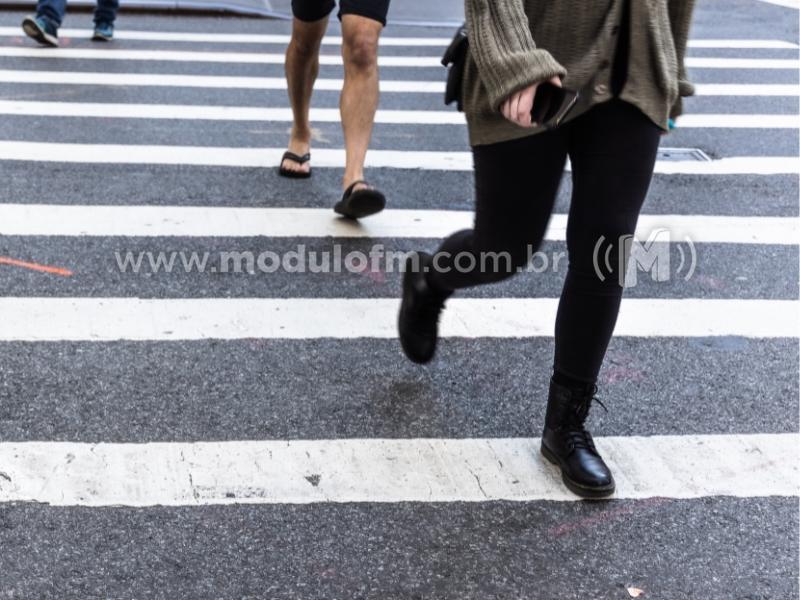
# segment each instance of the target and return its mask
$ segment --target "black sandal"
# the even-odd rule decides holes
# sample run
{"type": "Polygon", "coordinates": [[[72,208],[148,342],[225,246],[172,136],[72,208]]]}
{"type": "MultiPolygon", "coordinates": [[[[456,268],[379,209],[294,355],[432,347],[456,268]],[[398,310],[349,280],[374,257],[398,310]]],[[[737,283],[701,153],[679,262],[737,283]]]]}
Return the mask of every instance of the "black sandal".
{"type": "Polygon", "coordinates": [[[309,162],[311,157],[310,153],[307,153],[301,156],[289,151],[287,151],[283,154],[279,168],[279,175],[289,178],[296,179],[305,179],[311,177],[311,169],[307,172],[297,171],[285,168],[283,165],[284,161],[289,160],[299,165],[302,165],[309,162]]]}
{"type": "Polygon", "coordinates": [[[344,192],[342,198],[334,207],[334,211],[343,216],[353,219],[358,219],[379,213],[385,208],[386,202],[385,196],[379,191],[371,187],[363,189],[354,190],[355,186],[359,184],[364,184],[368,185],[366,181],[362,180],[358,180],[351,184],[344,192]]]}

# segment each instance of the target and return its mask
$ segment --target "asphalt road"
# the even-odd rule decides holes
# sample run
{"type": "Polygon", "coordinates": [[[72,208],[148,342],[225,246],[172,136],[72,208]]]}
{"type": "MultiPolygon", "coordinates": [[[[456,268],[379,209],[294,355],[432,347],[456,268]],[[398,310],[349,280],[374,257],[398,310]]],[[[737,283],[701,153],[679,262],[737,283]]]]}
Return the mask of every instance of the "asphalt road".
{"type": "MultiPolygon", "coordinates": [[[[2,462],[9,444],[69,442],[126,444],[276,440],[526,438],[540,435],[553,339],[447,338],[435,362],[423,369],[404,361],[396,340],[371,338],[154,340],[6,339],[0,316],[0,432],[0,599],[272,599],[625,599],[641,590],[644,599],[787,600],[798,597],[798,498],[754,489],[735,495],[625,499],[596,502],[551,501],[278,503],[157,506],[57,506],[11,499],[15,475],[2,462]]],[[[237,149],[283,147],[287,122],[56,116],[4,114],[0,105],[1,205],[300,208],[329,209],[339,194],[340,169],[319,167],[310,181],[286,181],[271,167],[182,165],[156,159],[144,165],[84,159],[88,146],[104,145],[237,149]],[[74,162],[16,159],[4,142],[76,145],[74,162]]],[[[591,425],[597,436],[783,436],[798,432],[798,323],[787,322],[785,336],[718,335],[621,337],[613,339],[599,384],[609,412],[593,411],[591,425]]],[[[138,298],[179,301],[190,298],[395,298],[399,292],[398,272],[300,273],[121,272],[115,253],[255,251],[328,250],[365,251],[378,242],[393,250],[434,249],[436,239],[407,233],[375,238],[108,235],[0,235],[0,287],[4,298],[138,298]]],[[[0,12],[0,102],[102,103],[280,108],[286,105],[284,90],[225,86],[47,83],[47,73],[281,78],[282,66],[257,63],[6,56],[2,50],[34,47],[29,40],[1,29],[18,26],[23,13],[0,12]]],[[[787,302],[798,298],[798,244],[731,241],[697,242],[697,268],[692,278],[657,282],[643,276],[628,298],[787,302]]],[[[770,217],[787,222],[798,218],[798,171],[758,175],[744,166],[741,172],[656,174],[643,213],[713,218],[770,217]]],[[[798,11],[754,0],[699,1],[691,38],[722,41],[715,47],[691,47],[691,58],[797,60],[798,11]],[[728,47],[724,40],[774,40],[795,47],[728,47]]],[[[691,68],[695,84],[780,84],[794,87],[777,95],[700,95],[686,102],[689,115],[798,115],[798,68],[691,68]]],[[[470,211],[473,189],[471,172],[394,167],[370,169],[368,176],[389,195],[389,209],[470,211]]],[[[661,146],[699,148],[714,161],[735,157],[798,157],[797,123],[789,127],[679,127],[661,146]]],[[[253,19],[122,14],[118,31],[287,34],[289,23],[253,19]]],[[[452,154],[468,150],[463,124],[380,124],[375,127],[373,149],[413,153],[421,150],[452,154]]],[[[79,36],[64,35],[64,49],[282,53],[281,43],[117,39],[105,49],[79,36]]],[[[465,291],[464,298],[557,298],[563,273],[526,274],[498,286],[465,291]]],[[[459,3],[397,3],[392,19],[460,19],[459,3]]],[[[383,93],[381,110],[445,111],[438,93],[383,93]]],[[[441,68],[384,67],[385,81],[438,82],[444,77],[441,68]]],[[[342,148],[338,123],[316,123],[314,150],[342,148]]],[[[450,30],[390,24],[384,36],[395,38],[445,37],[450,30]]],[[[381,49],[384,56],[435,56],[442,48],[399,44],[381,49]]],[[[316,91],[315,107],[336,108],[337,92],[316,91]]],[[[555,212],[568,212],[571,184],[566,176],[555,212]]],[[[64,27],[88,28],[90,16],[74,13],[64,27]]],[[[321,79],[340,79],[340,66],[322,66],[321,79]]],[[[553,239],[542,250],[563,253],[564,242],[553,239]]],[[[683,251],[674,243],[668,248],[673,265],[683,251]]],[[[147,490],[145,476],[130,485],[147,490]]],[[[769,226],[754,218],[753,231],[769,226]]]]}

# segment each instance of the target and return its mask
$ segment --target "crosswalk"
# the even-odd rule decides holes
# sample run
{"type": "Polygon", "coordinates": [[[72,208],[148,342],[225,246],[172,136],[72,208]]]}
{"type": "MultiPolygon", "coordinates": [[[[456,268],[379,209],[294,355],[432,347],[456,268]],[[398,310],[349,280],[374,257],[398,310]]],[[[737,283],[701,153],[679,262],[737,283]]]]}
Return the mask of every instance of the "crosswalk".
{"type": "MultiPolygon", "coordinates": [[[[441,359],[423,371],[406,364],[394,337],[399,278],[384,272],[354,281],[317,277],[267,279],[249,297],[233,297],[219,274],[201,298],[185,278],[167,279],[153,297],[143,297],[140,276],[115,271],[106,248],[238,248],[237,239],[267,250],[285,240],[364,251],[371,242],[430,248],[445,234],[470,225],[470,198],[448,190],[453,180],[468,188],[472,166],[462,115],[442,107],[439,56],[448,39],[394,31],[382,40],[382,90],[392,107],[379,110],[368,167],[390,196],[387,212],[358,224],[336,220],[330,210],[344,162],[336,104],[341,77],[340,37],[326,36],[312,119],[315,125],[314,178],[308,182],[280,182],[275,173],[290,120],[281,71],[286,34],[178,31],[164,30],[121,29],[112,48],[88,47],[86,29],[62,29],[71,43],[56,51],[34,48],[11,26],[0,27],[0,169],[21,173],[0,196],[0,255],[1,284],[15,293],[0,298],[0,404],[11,398],[25,406],[18,429],[0,412],[0,504],[35,503],[40,507],[81,507],[100,512],[120,507],[177,507],[378,503],[420,505],[419,511],[446,504],[512,501],[525,505],[575,501],[536,452],[540,422],[516,405],[521,397],[540,412],[546,381],[527,380],[527,362],[540,375],[548,370],[556,297],[504,297],[503,287],[450,301],[443,320],[441,359]],[[353,423],[320,432],[315,424],[336,413],[324,400],[336,388],[360,405],[351,416],[364,428],[360,437],[341,436],[353,423]],[[229,409],[249,423],[207,436],[182,422],[182,413],[220,420],[229,409]],[[278,386],[258,385],[239,365],[275,364],[288,373],[278,386]],[[134,410],[148,396],[156,406],[164,396],[177,403],[169,426],[134,410]],[[101,274],[86,290],[77,256],[90,256],[101,274]],[[498,427],[485,414],[470,424],[469,411],[487,403],[497,407],[498,427]],[[341,359],[356,354],[360,372],[341,371],[341,359]],[[25,434],[26,418],[34,431],[46,420],[49,436],[25,434]],[[504,380],[524,380],[525,392],[505,387],[504,380]],[[446,387],[458,385],[458,403],[451,403],[446,387]],[[100,181],[107,189],[87,190],[88,180],[100,181]],[[391,419],[407,420],[393,437],[391,419]],[[464,414],[451,428],[448,417],[464,414]],[[525,347],[522,364],[514,348],[525,347]]],[[[698,247],[702,295],[626,298],[601,382],[613,416],[599,419],[598,443],[618,479],[617,502],[667,498],[699,503],[718,497],[764,502],[798,496],[800,442],[792,418],[771,417],[796,410],[799,307],[797,300],[798,185],[798,41],[699,37],[691,40],[688,67],[698,90],[676,132],[661,145],[702,149],[711,160],[659,158],[654,189],[638,225],[640,238],[661,227],[698,247]],[[727,255],[754,256],[761,251],[781,281],[755,286],[753,274],[727,255]],[[727,139],[742,130],[750,142],[739,155],[719,151],[714,138],[727,139]],[[728,402],[753,408],[752,420],[744,428],[725,420],[728,402]],[[631,432],[622,414],[653,413],[652,430],[631,432]],[[703,259],[712,254],[723,257],[721,271],[703,271],[703,259]],[[754,361],[752,383],[739,361],[754,361]]],[[[564,248],[567,207],[561,199],[546,236],[549,246],[564,248]]]]}
{"type": "MultiPolygon", "coordinates": [[[[0,70],[0,83],[56,84],[66,86],[96,85],[101,86],[207,88],[269,90],[287,90],[285,77],[235,77],[219,75],[208,76],[175,74],[163,75],[155,73],[109,73],[105,72],[26,70],[0,70]]],[[[795,97],[800,95],[800,86],[792,84],[731,84],[710,83],[696,85],[696,96],[780,96],[795,97]]],[[[381,93],[444,94],[445,84],[440,81],[418,81],[384,80],[380,82],[381,93]]],[[[342,79],[319,78],[314,86],[316,91],[338,91],[343,87],[342,79]]],[[[451,114],[442,110],[444,119],[449,119],[451,114]]],[[[787,119],[793,115],[782,115],[787,119]]]]}
{"type": "MultiPolygon", "coordinates": [[[[0,160],[94,164],[192,165],[199,166],[250,167],[268,168],[279,162],[285,149],[281,147],[262,148],[199,146],[92,144],[53,142],[4,141],[0,142],[0,160]]],[[[731,175],[747,174],[762,175],[800,174],[800,159],[796,156],[737,156],[720,158],[712,161],[678,160],[657,160],[654,172],[660,174],[731,175]]],[[[466,151],[382,150],[370,150],[365,163],[367,168],[408,169],[431,171],[461,171],[468,172],[472,170],[472,154],[466,151]]],[[[321,148],[314,152],[314,167],[342,169],[345,165],[345,149],[321,148]]]]}
{"type": "MultiPolygon", "coordinates": [[[[470,228],[472,213],[468,211],[426,209],[422,210],[395,209],[389,213],[380,214],[362,223],[331,219],[328,209],[297,208],[187,207],[161,206],[120,206],[33,204],[0,204],[0,234],[22,236],[93,236],[226,237],[371,238],[444,238],[456,229],[470,228]]],[[[645,241],[654,230],[667,229],[675,239],[688,239],[694,242],[781,245],[795,245],[800,234],[800,220],[793,217],[742,217],[723,215],[659,215],[642,215],[638,222],[637,236],[645,241]]],[[[565,241],[568,215],[557,213],[551,217],[545,236],[546,240],[565,241]]]]}
{"type": "MultiPolygon", "coordinates": [[[[0,115],[21,115],[38,116],[148,119],[181,119],[192,120],[292,122],[291,109],[286,107],[211,106],[191,105],[86,103],[21,101],[0,101],[0,115]]],[[[800,128],[800,115],[762,114],[704,114],[700,115],[688,115],[682,119],[681,127],[698,128],[794,129],[800,128]]],[[[463,117],[456,112],[411,110],[379,110],[374,118],[376,124],[463,125],[463,117]]],[[[316,122],[339,123],[339,109],[312,108],[310,112],[311,119],[316,122]]]]}
{"type": "MultiPolygon", "coordinates": [[[[43,60],[51,59],[57,56],[59,60],[74,59],[82,59],[106,61],[119,60],[173,62],[189,62],[239,64],[261,64],[284,65],[284,53],[188,51],[174,50],[111,50],[59,48],[0,47],[0,57],[13,58],[33,58],[43,60]]],[[[685,62],[687,67],[713,69],[763,69],[796,70],[800,67],[800,59],[726,58],[718,57],[688,57],[685,62]]],[[[389,68],[396,67],[415,68],[441,68],[441,56],[426,55],[428,56],[381,56],[378,61],[379,67],[389,68]]],[[[342,57],[338,55],[320,54],[320,64],[324,66],[342,66],[342,57]]]]}
{"type": "MultiPolygon", "coordinates": [[[[251,44],[284,46],[290,42],[290,35],[272,34],[252,34],[218,33],[209,31],[199,32],[149,31],[125,30],[115,33],[115,39],[122,40],[176,42],[193,42],[207,44],[251,44]]],[[[736,49],[770,49],[793,50],[798,49],[798,44],[789,41],[762,39],[695,39],[689,41],[689,48],[736,49]]],[[[445,48],[451,41],[444,37],[416,37],[408,36],[398,37],[384,34],[380,41],[382,47],[424,47],[445,48]]],[[[60,28],[59,35],[63,38],[76,38],[85,39],[92,36],[92,29],[60,28]]],[[[342,36],[327,35],[322,40],[322,46],[342,46],[342,36]]],[[[17,27],[0,27],[0,37],[18,37],[20,33],[17,27]]]]}
{"type": "MultiPolygon", "coordinates": [[[[10,322],[0,335],[1,341],[73,341],[245,339],[376,339],[397,337],[395,319],[400,302],[393,299],[336,299],[304,298],[276,299],[221,299],[3,298],[0,307],[10,322]]],[[[617,336],[640,337],[670,337],[741,336],[763,338],[782,338],[788,336],[787,326],[796,325],[800,315],[795,301],[783,300],[676,299],[638,299],[629,299],[615,329],[617,336]]],[[[557,299],[498,298],[494,299],[452,299],[441,327],[441,337],[484,338],[516,338],[551,336],[557,305],[557,299]]]]}
{"type": "MultiPolygon", "coordinates": [[[[538,451],[538,439],[479,439],[337,440],[186,443],[117,444],[35,443],[0,445],[0,461],[13,472],[26,475],[7,488],[6,495],[11,500],[46,502],[55,506],[172,506],[225,504],[282,504],[376,502],[484,502],[496,500],[531,501],[575,501],[575,497],[550,477],[544,464],[531,464],[530,456],[538,451]],[[153,485],[142,486],[145,477],[153,485]],[[70,470],[61,468],[69,460],[70,470]]],[[[792,463],[797,450],[794,434],[728,436],[669,436],[602,438],[597,443],[619,478],[617,499],[645,499],[654,497],[697,498],[716,495],[746,496],[790,496],[796,494],[796,469],[792,463]],[[667,475],[656,483],[647,475],[655,469],[667,475]]]]}

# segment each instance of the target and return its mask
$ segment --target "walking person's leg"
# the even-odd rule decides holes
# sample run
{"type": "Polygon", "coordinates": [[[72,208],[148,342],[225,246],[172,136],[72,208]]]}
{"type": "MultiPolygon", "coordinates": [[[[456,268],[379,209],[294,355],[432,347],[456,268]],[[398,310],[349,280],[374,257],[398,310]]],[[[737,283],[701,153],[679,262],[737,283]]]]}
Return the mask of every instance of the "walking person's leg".
{"type": "Polygon", "coordinates": [[[340,15],[342,25],[343,41],[342,54],[344,66],[344,84],[340,100],[340,107],[346,154],[346,164],[343,179],[344,198],[334,207],[337,213],[353,218],[362,218],[381,211],[385,205],[385,196],[364,181],[364,166],[379,99],[378,45],[381,32],[384,26],[389,4],[388,0],[342,0],[340,15]]]}
{"type": "Polygon", "coordinates": [[[507,142],[473,148],[475,181],[476,209],[474,228],[457,232],[446,239],[432,257],[422,253],[411,256],[407,264],[403,287],[403,298],[399,319],[400,339],[407,357],[416,362],[425,363],[433,357],[437,339],[437,322],[445,300],[456,289],[477,285],[498,282],[511,276],[527,263],[531,253],[536,250],[543,239],[562,176],[567,153],[567,139],[565,128],[507,142]]]}
{"type": "Polygon", "coordinates": [[[567,227],[569,266],[563,289],[556,322],[555,368],[559,374],[588,383],[595,383],[616,322],[623,291],[624,272],[620,272],[620,265],[627,263],[627,256],[619,257],[626,250],[620,239],[634,234],[639,215],[651,181],[662,131],[634,106],[619,99],[597,106],[575,124],[570,142],[570,157],[572,165],[573,193],[567,227]],[[603,279],[596,271],[594,259],[597,244],[602,238],[599,253],[612,270],[602,272],[603,279]]]}
{"type": "Polygon", "coordinates": [[[94,23],[95,25],[92,40],[97,41],[109,41],[113,38],[114,24],[119,6],[119,0],[97,0],[97,3],[94,15],[94,23]]]}
{"type": "Polygon", "coordinates": [[[623,291],[624,272],[620,268],[627,260],[622,238],[633,234],[652,177],[661,130],[635,107],[620,100],[614,100],[594,108],[571,124],[570,157],[572,168],[573,190],[567,230],[569,265],[556,319],[554,373],[551,385],[542,450],[546,457],[560,465],[565,483],[576,493],[586,496],[601,496],[614,492],[613,478],[598,453],[584,424],[596,389],[596,382],[617,318],[623,291]],[[602,257],[598,264],[610,266],[611,270],[598,273],[595,264],[595,255],[602,257]]]}
{"type": "Polygon", "coordinates": [[[57,32],[63,20],[66,9],[66,0],[38,0],[36,10],[36,15],[25,17],[22,23],[22,29],[27,35],[41,44],[54,47],[58,47],[58,37],[57,32]]]}
{"type": "Polygon", "coordinates": [[[285,67],[288,95],[293,115],[293,122],[287,152],[282,159],[279,171],[281,175],[297,178],[305,178],[311,175],[310,156],[311,130],[309,113],[314,84],[318,75],[320,46],[328,25],[328,16],[335,6],[334,0],[293,0],[292,7],[294,16],[291,39],[286,51],[285,67]]]}

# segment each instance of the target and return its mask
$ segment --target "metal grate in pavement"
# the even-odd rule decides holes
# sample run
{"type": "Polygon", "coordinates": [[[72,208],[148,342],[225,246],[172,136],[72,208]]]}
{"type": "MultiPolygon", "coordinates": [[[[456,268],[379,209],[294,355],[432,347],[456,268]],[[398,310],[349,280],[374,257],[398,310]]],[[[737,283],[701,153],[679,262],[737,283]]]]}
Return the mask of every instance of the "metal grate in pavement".
{"type": "Polygon", "coordinates": [[[702,150],[698,148],[682,148],[678,147],[674,148],[668,147],[663,147],[658,150],[658,161],[686,161],[690,160],[704,162],[710,162],[712,159],[702,150]]]}

